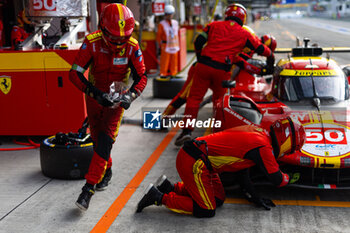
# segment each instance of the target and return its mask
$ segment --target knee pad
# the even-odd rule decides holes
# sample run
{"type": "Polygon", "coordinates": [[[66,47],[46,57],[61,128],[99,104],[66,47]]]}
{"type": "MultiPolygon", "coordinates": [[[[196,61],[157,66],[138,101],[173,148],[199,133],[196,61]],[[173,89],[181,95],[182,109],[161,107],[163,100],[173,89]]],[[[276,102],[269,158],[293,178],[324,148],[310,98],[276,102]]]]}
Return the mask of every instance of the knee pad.
{"type": "Polygon", "coordinates": [[[110,154],[114,140],[113,142],[113,139],[103,132],[101,132],[98,136],[97,145],[95,150],[98,155],[107,161],[109,160],[110,154]]]}
{"type": "Polygon", "coordinates": [[[215,209],[211,210],[201,208],[194,200],[193,203],[193,216],[200,218],[207,218],[215,216],[215,209]]]}

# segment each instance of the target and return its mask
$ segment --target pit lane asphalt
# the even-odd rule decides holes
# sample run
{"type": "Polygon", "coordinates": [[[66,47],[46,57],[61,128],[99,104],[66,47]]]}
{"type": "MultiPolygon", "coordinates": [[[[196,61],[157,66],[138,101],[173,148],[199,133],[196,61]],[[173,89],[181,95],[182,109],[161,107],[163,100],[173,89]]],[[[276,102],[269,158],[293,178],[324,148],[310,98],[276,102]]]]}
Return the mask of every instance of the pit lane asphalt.
{"type": "MultiPolygon", "coordinates": [[[[142,193],[149,183],[153,182],[162,174],[166,174],[172,182],[179,180],[175,167],[175,160],[178,148],[173,145],[174,140],[168,132],[157,132],[142,130],[139,126],[123,124],[112,152],[113,162],[113,176],[112,183],[106,191],[96,193],[92,198],[89,210],[85,212],[78,210],[74,204],[84,184],[84,180],[70,181],[51,179],[43,176],[40,170],[39,150],[0,152],[0,232],[91,232],[105,232],[107,228],[109,232],[350,232],[348,217],[350,213],[350,191],[338,190],[305,190],[288,188],[258,187],[259,191],[263,196],[274,200],[278,206],[270,211],[258,209],[244,201],[239,191],[235,189],[228,189],[226,203],[218,209],[214,218],[208,219],[199,219],[174,213],[164,207],[153,206],[145,209],[142,213],[135,214],[135,208],[142,193]],[[154,159],[150,162],[146,162],[150,157],[154,159]]],[[[259,35],[269,32],[277,38],[278,47],[287,47],[296,45],[293,36],[308,37],[321,46],[349,46],[348,35],[337,33],[324,29],[305,26],[307,18],[296,20],[277,20],[260,22],[250,25],[259,35]],[[305,20],[302,24],[297,20],[305,20]]],[[[125,114],[128,119],[141,119],[141,107],[165,107],[170,100],[152,99],[152,85],[151,78],[146,90],[125,114]]],[[[341,64],[350,64],[350,55],[335,54],[330,56],[341,64]]],[[[349,28],[350,23],[330,20],[318,20],[323,23],[336,24],[349,28]]],[[[2,147],[13,146],[8,138],[1,137],[2,147]]],[[[210,116],[210,108],[200,112],[203,118],[210,116]]],[[[199,136],[205,132],[195,132],[199,136]]],[[[286,57],[280,54],[276,57],[286,57]]]]}

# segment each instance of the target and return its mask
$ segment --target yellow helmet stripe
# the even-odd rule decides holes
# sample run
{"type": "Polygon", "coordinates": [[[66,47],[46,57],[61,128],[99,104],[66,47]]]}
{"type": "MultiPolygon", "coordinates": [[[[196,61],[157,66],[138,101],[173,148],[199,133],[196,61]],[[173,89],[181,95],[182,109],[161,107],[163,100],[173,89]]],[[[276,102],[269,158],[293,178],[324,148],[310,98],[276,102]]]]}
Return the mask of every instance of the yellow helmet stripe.
{"type": "Polygon", "coordinates": [[[120,30],[120,36],[124,36],[125,34],[124,29],[125,23],[123,9],[121,4],[117,4],[119,15],[119,22],[118,22],[120,30]]]}

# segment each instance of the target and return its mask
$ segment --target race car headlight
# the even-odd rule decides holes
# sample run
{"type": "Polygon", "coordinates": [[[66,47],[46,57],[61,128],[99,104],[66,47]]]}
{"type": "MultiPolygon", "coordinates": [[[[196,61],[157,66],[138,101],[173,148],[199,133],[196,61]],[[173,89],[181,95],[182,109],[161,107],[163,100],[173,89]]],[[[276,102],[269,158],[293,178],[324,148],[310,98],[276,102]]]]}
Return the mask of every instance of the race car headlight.
{"type": "Polygon", "coordinates": [[[300,165],[303,166],[310,166],[311,164],[311,158],[303,156],[300,156],[300,165]]]}

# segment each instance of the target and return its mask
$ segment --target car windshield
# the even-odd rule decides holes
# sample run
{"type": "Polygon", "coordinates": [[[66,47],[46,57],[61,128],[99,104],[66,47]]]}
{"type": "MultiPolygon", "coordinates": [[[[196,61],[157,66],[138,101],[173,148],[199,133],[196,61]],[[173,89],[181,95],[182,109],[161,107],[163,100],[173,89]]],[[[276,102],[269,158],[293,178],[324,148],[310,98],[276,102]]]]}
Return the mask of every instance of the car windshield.
{"type": "Polygon", "coordinates": [[[305,99],[315,98],[319,98],[325,100],[329,100],[340,101],[345,100],[349,98],[348,91],[348,85],[347,81],[341,72],[340,75],[330,76],[284,76],[281,78],[285,80],[280,83],[280,89],[284,90],[281,96],[283,100],[293,101],[297,101],[305,99]]]}

